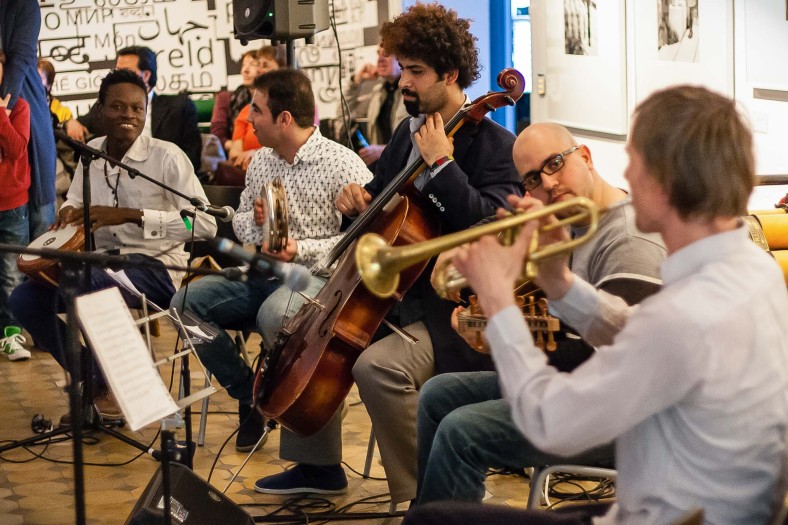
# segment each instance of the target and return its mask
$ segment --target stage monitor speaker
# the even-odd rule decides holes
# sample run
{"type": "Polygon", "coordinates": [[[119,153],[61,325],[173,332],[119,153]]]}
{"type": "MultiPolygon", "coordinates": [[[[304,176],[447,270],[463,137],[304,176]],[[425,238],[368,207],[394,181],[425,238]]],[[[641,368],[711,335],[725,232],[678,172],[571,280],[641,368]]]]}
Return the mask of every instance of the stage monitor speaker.
{"type": "Polygon", "coordinates": [[[244,44],[253,39],[290,40],[309,37],[329,27],[329,11],[328,0],[233,0],[233,19],[235,31],[235,38],[240,40],[244,44]]]}
{"type": "MultiPolygon", "coordinates": [[[[251,525],[255,523],[250,515],[224,495],[181,464],[170,463],[171,495],[171,520],[174,525],[251,525]]],[[[148,484],[124,525],[160,525],[163,521],[163,489],[161,468],[159,468],[148,484]]]]}

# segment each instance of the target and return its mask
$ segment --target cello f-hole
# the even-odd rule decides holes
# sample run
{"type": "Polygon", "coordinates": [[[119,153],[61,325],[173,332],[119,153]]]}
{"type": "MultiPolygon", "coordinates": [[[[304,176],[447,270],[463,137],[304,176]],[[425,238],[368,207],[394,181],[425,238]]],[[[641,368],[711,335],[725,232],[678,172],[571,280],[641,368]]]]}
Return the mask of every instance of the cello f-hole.
{"type": "Polygon", "coordinates": [[[333,297],[336,298],[331,308],[327,314],[323,319],[319,329],[319,335],[321,338],[326,336],[330,330],[333,325],[333,313],[339,306],[342,302],[343,293],[342,290],[337,290],[333,297]]]}

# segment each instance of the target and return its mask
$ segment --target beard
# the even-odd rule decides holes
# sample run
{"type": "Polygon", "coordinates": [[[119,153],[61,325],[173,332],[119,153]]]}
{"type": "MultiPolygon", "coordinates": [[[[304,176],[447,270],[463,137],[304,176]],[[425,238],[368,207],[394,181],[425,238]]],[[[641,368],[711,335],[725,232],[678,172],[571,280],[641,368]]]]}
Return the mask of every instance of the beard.
{"type": "Polygon", "coordinates": [[[413,117],[418,117],[421,112],[420,109],[420,101],[419,97],[416,93],[411,91],[407,89],[403,89],[402,92],[403,96],[409,96],[414,98],[414,100],[402,100],[407,113],[413,117]]]}

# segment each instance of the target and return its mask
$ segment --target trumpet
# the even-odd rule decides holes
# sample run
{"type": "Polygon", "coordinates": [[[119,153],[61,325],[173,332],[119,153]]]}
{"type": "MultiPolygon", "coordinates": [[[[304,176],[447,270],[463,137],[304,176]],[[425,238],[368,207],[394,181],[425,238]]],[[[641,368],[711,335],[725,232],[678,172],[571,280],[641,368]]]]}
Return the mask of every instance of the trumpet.
{"type": "MultiPolygon", "coordinates": [[[[371,293],[381,298],[391,297],[398,288],[400,271],[450,249],[476,240],[486,235],[503,234],[510,241],[520,226],[532,220],[540,219],[564,210],[571,210],[572,214],[548,225],[540,226],[538,233],[544,233],[573,224],[589,224],[588,231],[576,238],[560,241],[543,246],[538,246],[528,255],[528,263],[533,264],[557,255],[570,252],[576,247],[590,240],[597,230],[600,211],[597,205],[586,197],[576,197],[528,213],[518,213],[500,220],[419,243],[400,247],[392,247],[381,237],[375,234],[366,234],[359,239],[355,253],[356,264],[362,280],[371,293]]],[[[453,278],[446,281],[446,286],[456,289],[468,286],[463,278],[453,278]]],[[[441,296],[446,297],[450,289],[438,290],[441,296]]]]}

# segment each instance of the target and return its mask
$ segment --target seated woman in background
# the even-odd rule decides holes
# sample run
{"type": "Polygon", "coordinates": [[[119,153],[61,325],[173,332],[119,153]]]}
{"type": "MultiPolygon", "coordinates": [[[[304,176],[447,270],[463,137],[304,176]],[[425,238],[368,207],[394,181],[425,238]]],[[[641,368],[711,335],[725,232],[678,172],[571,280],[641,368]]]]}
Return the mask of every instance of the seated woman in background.
{"type": "MultiPolygon", "coordinates": [[[[234,122],[231,147],[228,152],[228,158],[231,163],[242,170],[246,170],[255,151],[261,147],[255,135],[252,125],[247,122],[251,105],[247,103],[239,112],[234,122]]],[[[282,46],[265,46],[257,52],[257,75],[284,67],[286,63],[282,46]]]]}
{"type": "Polygon", "coordinates": [[[250,103],[252,95],[250,87],[254,79],[258,74],[258,63],[257,56],[258,50],[250,50],[243,54],[241,69],[242,84],[233,91],[221,91],[216,94],[210,125],[210,131],[220,139],[225,151],[229,151],[232,144],[232,138],[235,120],[242,108],[250,103]]]}

